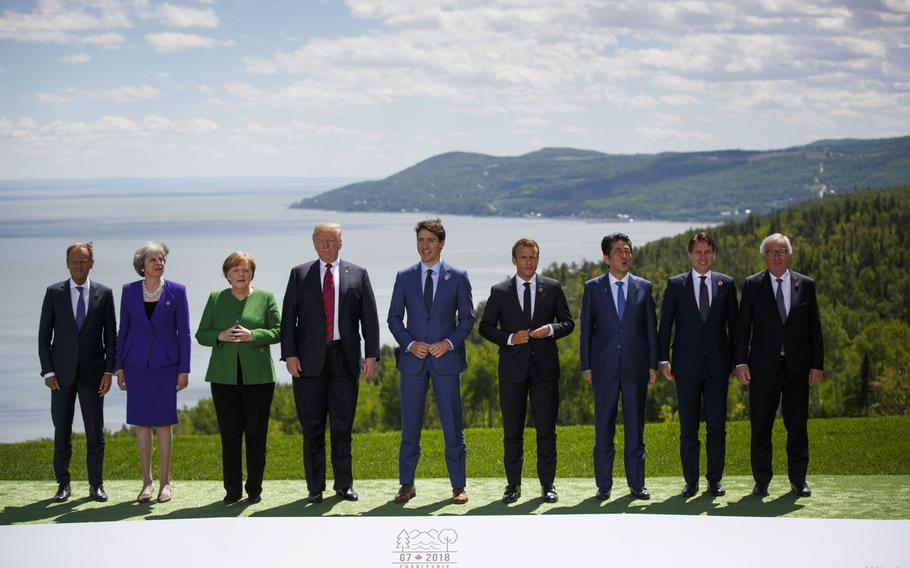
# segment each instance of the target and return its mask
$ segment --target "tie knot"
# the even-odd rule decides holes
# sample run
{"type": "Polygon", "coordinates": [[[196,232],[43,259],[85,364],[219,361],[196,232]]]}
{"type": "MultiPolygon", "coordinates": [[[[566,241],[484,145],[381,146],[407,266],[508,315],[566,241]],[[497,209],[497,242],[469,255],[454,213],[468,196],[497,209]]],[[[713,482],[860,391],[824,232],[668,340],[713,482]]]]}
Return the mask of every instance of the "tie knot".
{"type": "Polygon", "coordinates": [[[76,288],[81,294],[84,288],[83,286],[77,286],[76,288]]]}
{"type": "Polygon", "coordinates": [[[327,270],[331,270],[333,266],[331,263],[326,263],[326,268],[327,270]]]}
{"type": "Polygon", "coordinates": [[[703,283],[707,278],[706,275],[702,275],[700,276],[699,277],[703,283]]]}
{"type": "Polygon", "coordinates": [[[523,285],[527,290],[530,286],[530,282],[526,282],[523,285]]]}
{"type": "Polygon", "coordinates": [[[624,284],[625,283],[621,281],[617,281],[615,285],[621,288],[622,288],[624,284]]]}
{"type": "Polygon", "coordinates": [[[781,283],[782,284],[783,279],[781,278],[776,278],[776,281],[780,287],[781,283]]]}
{"type": "Polygon", "coordinates": [[[433,274],[433,269],[427,269],[427,274],[430,276],[434,275],[433,274]]]}

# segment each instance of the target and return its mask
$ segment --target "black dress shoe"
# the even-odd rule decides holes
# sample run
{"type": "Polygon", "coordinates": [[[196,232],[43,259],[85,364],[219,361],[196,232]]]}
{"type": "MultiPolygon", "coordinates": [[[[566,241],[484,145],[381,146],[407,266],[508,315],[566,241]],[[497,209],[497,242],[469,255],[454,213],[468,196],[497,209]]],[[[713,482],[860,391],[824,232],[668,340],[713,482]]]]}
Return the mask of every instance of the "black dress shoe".
{"type": "Polygon", "coordinates": [[[611,489],[598,488],[596,493],[595,498],[601,501],[605,501],[610,499],[611,495],[611,489]]]}
{"type": "Polygon", "coordinates": [[[504,491],[502,498],[502,502],[507,504],[512,503],[516,501],[520,498],[521,494],[520,485],[507,484],[504,491]]]}
{"type": "Polygon", "coordinates": [[[636,499],[643,500],[650,500],[650,494],[646,486],[641,488],[636,490],[637,489],[630,488],[630,492],[632,496],[636,499]]]}
{"type": "Polygon", "coordinates": [[[310,503],[317,504],[322,502],[323,498],[322,491],[309,491],[306,499],[310,503]]]}
{"type": "Polygon", "coordinates": [[[752,491],[752,495],[756,497],[766,497],[769,495],[768,490],[768,484],[760,482],[756,482],[756,483],[752,491]]]}
{"type": "Polygon", "coordinates": [[[248,496],[248,502],[251,504],[256,504],[262,501],[262,499],[261,494],[252,494],[248,496]]]}
{"type": "Polygon", "coordinates": [[[709,482],[709,490],[712,496],[718,497],[723,496],[727,493],[723,484],[719,481],[716,482],[709,482]]]}
{"type": "Polygon", "coordinates": [[[350,501],[358,501],[359,496],[355,490],[351,487],[348,488],[336,490],[336,496],[343,500],[350,501]]]}
{"type": "Polygon", "coordinates": [[[791,488],[794,493],[799,497],[811,497],[812,493],[810,488],[807,483],[804,481],[799,483],[791,484],[791,488]]]}
{"type": "Polygon", "coordinates": [[[542,486],[542,498],[545,503],[556,503],[558,500],[558,494],[554,485],[549,485],[547,486],[542,486]]]}
{"type": "Polygon", "coordinates": [[[695,496],[699,490],[699,486],[698,482],[692,483],[686,482],[681,492],[681,496],[688,498],[695,496]]]}
{"type": "Polygon", "coordinates": [[[60,484],[57,491],[53,497],[53,502],[64,502],[68,500],[71,493],[70,484],[60,484]]]}
{"type": "Polygon", "coordinates": [[[242,494],[226,494],[223,500],[223,504],[232,504],[237,502],[242,499],[242,494]]]}
{"type": "Polygon", "coordinates": [[[90,487],[89,498],[95,501],[100,502],[105,502],[108,500],[108,496],[105,491],[102,484],[98,484],[100,485],[90,487]]]}

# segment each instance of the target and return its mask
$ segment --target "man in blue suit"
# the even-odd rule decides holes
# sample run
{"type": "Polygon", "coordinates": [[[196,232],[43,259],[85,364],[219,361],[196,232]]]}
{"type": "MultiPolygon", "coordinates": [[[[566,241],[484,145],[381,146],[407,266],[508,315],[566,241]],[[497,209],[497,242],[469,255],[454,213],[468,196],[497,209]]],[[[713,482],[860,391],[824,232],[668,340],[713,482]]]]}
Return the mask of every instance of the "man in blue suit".
{"type": "Polygon", "coordinates": [[[685,483],[681,494],[688,499],[698,492],[700,447],[699,436],[699,422],[703,411],[706,425],[707,482],[712,496],[722,496],[726,492],[721,482],[725,457],[725,433],[729,377],[732,370],[732,339],[737,310],[735,283],[731,277],[711,270],[716,254],[714,238],[707,233],[699,232],[691,237],[687,248],[693,269],[668,279],[661,311],[659,331],[659,353],[661,370],[666,379],[676,383],[680,429],[680,456],[685,483]],[[671,337],[673,350],[671,363],[670,353],[671,337]]]}
{"type": "Polygon", "coordinates": [[[612,471],[615,453],[614,438],[619,399],[622,398],[624,433],[624,458],[627,483],[634,498],[646,500],[651,497],[644,483],[645,461],[645,446],[643,436],[647,385],[655,383],[658,350],[655,304],[650,281],[631,275],[629,269],[632,258],[632,245],[629,235],[614,233],[604,237],[601,246],[608,273],[585,282],[581,312],[580,363],[584,379],[592,384],[595,404],[595,427],[594,464],[597,487],[596,497],[600,500],[609,499],[612,488],[612,471]]]}
{"type": "Polygon", "coordinates": [[[466,446],[464,438],[459,374],[466,369],[467,362],[464,342],[471,330],[475,317],[470,284],[466,272],[441,261],[440,256],[445,243],[445,230],[439,219],[426,219],[415,226],[420,262],[399,272],[396,277],[387,320],[389,328],[397,343],[396,354],[397,367],[401,376],[400,384],[402,435],[399,456],[399,479],[401,486],[395,497],[395,502],[404,503],[416,495],[414,479],[420,452],[420,440],[427,388],[431,380],[444,435],[446,463],[453,489],[453,503],[460,504],[467,503],[466,482],[466,446]]]}

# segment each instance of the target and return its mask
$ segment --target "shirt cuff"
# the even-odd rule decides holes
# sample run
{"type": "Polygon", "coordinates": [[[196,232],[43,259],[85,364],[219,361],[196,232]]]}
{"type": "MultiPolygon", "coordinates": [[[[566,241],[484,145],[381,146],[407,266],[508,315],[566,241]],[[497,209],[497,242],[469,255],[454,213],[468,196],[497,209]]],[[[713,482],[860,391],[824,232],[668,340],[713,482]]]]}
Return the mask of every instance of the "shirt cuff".
{"type": "Polygon", "coordinates": [[[744,367],[742,366],[747,366],[747,363],[741,363],[736,365],[735,364],[735,368],[744,367]]]}
{"type": "Polygon", "coordinates": [[[551,337],[555,336],[554,335],[554,329],[552,325],[553,324],[547,324],[548,328],[549,328],[549,332],[548,336],[551,337]]]}
{"type": "Polygon", "coordinates": [[[450,347],[450,350],[454,350],[454,345],[451,340],[450,341],[447,337],[445,340],[447,341],[450,347]]]}
{"type": "Polygon", "coordinates": [[[49,372],[42,375],[42,379],[45,380],[50,377],[54,377],[56,375],[55,372],[49,372]]]}
{"type": "Polygon", "coordinates": [[[669,361],[660,361],[659,360],[658,365],[668,364],[671,362],[669,361]]]}
{"type": "Polygon", "coordinates": [[[410,349],[413,344],[417,342],[416,341],[412,341],[407,345],[406,350],[406,352],[410,352],[410,349]]]}
{"type": "Polygon", "coordinates": [[[512,340],[514,334],[509,334],[507,340],[507,346],[511,346],[513,345],[512,340]]]}

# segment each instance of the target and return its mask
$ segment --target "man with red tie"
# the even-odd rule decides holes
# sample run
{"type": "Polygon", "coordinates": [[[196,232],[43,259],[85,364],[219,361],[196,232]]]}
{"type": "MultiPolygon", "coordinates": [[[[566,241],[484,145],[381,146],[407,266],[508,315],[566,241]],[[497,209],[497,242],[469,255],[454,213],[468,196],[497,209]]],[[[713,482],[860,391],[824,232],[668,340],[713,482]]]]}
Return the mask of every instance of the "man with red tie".
{"type": "Polygon", "coordinates": [[[379,324],[375,300],[367,270],[338,257],[342,244],[341,226],[332,222],[316,225],[312,239],[319,259],[292,268],[283,303],[281,330],[281,357],[292,377],[296,406],[303,433],[303,451],[309,503],[320,503],[325,489],[325,429],[327,417],[330,425],[332,466],[335,476],[333,488],[340,499],[351,501],[359,500],[353,486],[351,439],[358,392],[358,377],[362,373],[366,379],[373,375],[379,354],[379,324]],[[364,358],[361,358],[360,332],[364,337],[364,358]]]}

